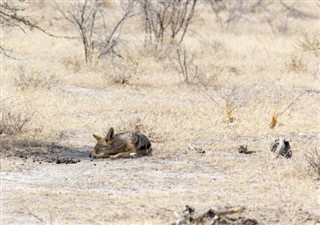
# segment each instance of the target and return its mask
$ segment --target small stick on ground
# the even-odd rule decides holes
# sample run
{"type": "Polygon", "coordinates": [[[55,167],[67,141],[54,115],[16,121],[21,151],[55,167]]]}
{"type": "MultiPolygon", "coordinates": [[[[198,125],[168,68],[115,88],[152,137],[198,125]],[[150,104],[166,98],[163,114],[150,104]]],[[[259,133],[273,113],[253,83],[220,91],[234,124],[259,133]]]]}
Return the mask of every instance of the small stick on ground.
{"type": "Polygon", "coordinates": [[[43,219],[31,212],[29,208],[27,207],[24,208],[27,210],[28,214],[34,217],[40,221],[43,222],[43,219]]]}

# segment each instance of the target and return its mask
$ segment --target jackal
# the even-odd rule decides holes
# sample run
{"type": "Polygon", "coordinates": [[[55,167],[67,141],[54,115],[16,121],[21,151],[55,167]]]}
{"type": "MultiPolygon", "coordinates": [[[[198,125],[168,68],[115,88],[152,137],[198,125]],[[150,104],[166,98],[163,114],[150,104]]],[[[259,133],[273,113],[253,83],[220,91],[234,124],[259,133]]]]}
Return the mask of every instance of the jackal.
{"type": "Polygon", "coordinates": [[[151,144],[148,138],[144,135],[140,133],[133,133],[129,132],[114,134],[114,130],[111,126],[108,133],[105,138],[101,137],[97,135],[93,134],[94,138],[98,141],[94,149],[90,154],[90,158],[113,158],[113,159],[117,158],[134,157],[147,155],[151,155],[152,151],[151,144]]]}

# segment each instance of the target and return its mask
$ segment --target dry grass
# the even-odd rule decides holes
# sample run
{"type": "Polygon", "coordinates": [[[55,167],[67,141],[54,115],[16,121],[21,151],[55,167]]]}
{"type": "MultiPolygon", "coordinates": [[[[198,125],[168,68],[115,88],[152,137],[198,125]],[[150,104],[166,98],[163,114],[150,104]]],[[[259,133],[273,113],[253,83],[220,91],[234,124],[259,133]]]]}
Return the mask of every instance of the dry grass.
{"type": "Polygon", "coordinates": [[[0,122],[0,134],[7,134],[12,135],[23,132],[23,130],[28,124],[31,120],[33,115],[27,111],[28,112],[23,112],[17,111],[19,112],[13,112],[9,105],[3,106],[3,103],[0,109],[0,113],[1,117],[0,122]]]}
{"type": "Polygon", "coordinates": [[[318,149],[314,149],[314,151],[311,151],[306,154],[306,156],[305,156],[308,163],[310,172],[313,176],[314,173],[319,179],[320,175],[320,155],[317,150],[318,149]]]}
{"type": "MultiPolygon", "coordinates": [[[[314,50],[310,51],[310,45],[317,46],[311,39],[300,50],[296,44],[306,36],[311,37],[318,32],[317,22],[320,18],[299,18],[291,17],[286,32],[273,32],[268,23],[259,24],[242,21],[222,32],[217,25],[213,14],[202,4],[199,9],[184,45],[193,57],[194,69],[190,77],[196,77],[191,84],[185,84],[179,70],[173,63],[175,51],[169,48],[158,53],[143,47],[144,36],[139,19],[133,18],[122,29],[125,42],[122,47],[124,59],[106,58],[85,67],[80,40],[73,40],[50,38],[38,32],[30,32],[26,35],[18,30],[3,32],[2,39],[8,48],[12,48],[21,60],[1,58],[1,110],[12,111],[17,118],[25,112],[32,116],[20,134],[0,136],[1,150],[23,151],[23,143],[14,141],[7,144],[8,139],[22,140],[28,143],[27,148],[46,150],[49,142],[63,147],[66,154],[73,149],[86,154],[95,145],[93,133],[104,135],[111,126],[117,131],[139,131],[148,135],[153,142],[154,156],[132,160],[104,160],[90,161],[83,157],[81,162],[74,165],[39,164],[27,159],[1,157],[2,196],[1,223],[10,224],[165,224],[175,221],[175,214],[180,213],[186,204],[192,205],[200,213],[212,208],[246,206],[244,215],[267,224],[314,224],[320,217],[318,210],[320,206],[319,184],[308,172],[309,166],[304,154],[320,145],[319,121],[320,83],[312,75],[318,68],[318,58],[314,50]],[[271,160],[270,143],[282,135],[291,142],[293,158],[271,160]],[[238,153],[236,149],[240,145],[248,145],[248,149],[257,153],[247,155],[238,153]],[[201,148],[205,153],[189,150],[188,144],[201,148]],[[200,88],[204,88],[218,104],[214,103],[200,88]]],[[[52,3],[39,6],[31,3],[27,11],[45,28],[61,34],[76,35],[72,28],[58,19],[52,3]]],[[[319,10],[310,2],[297,2],[297,7],[315,16],[319,10]]],[[[117,4],[108,0],[104,5],[116,14],[117,4]]]]}

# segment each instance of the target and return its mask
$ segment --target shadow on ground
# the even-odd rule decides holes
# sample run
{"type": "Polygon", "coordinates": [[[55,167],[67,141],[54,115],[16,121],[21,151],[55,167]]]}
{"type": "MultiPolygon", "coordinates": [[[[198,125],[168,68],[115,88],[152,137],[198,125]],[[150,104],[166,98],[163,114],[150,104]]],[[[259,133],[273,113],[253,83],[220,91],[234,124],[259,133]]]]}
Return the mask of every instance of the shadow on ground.
{"type": "Polygon", "coordinates": [[[0,146],[1,150],[0,157],[19,157],[25,159],[33,159],[34,162],[62,163],[70,164],[79,162],[82,160],[90,160],[89,155],[89,147],[85,147],[79,148],[69,147],[50,142],[41,141],[35,140],[29,140],[16,138],[16,139],[1,137],[0,140],[0,146]]]}

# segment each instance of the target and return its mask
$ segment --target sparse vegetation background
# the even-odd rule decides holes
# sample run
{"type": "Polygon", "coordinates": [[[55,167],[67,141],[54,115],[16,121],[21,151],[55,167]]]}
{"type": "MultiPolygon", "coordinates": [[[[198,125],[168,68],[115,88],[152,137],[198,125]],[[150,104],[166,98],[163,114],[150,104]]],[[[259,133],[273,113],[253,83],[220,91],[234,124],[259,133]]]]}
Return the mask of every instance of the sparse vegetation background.
{"type": "Polygon", "coordinates": [[[0,90],[1,224],[170,224],[176,221],[186,205],[191,205],[200,213],[212,208],[218,209],[241,208],[236,214],[240,218],[253,218],[261,224],[315,224],[320,222],[319,150],[320,140],[320,68],[319,1],[215,0],[148,0],[18,1],[2,0],[0,6],[1,41],[0,46],[1,67],[0,90]],[[127,131],[144,133],[152,140],[153,156],[130,159],[112,160],[108,159],[90,160],[89,153],[96,143],[91,134],[105,135],[111,126],[118,132],[127,131]],[[291,142],[292,158],[273,157],[269,146],[280,136],[291,142]],[[237,148],[244,145],[247,154],[239,154],[237,148]]]}

